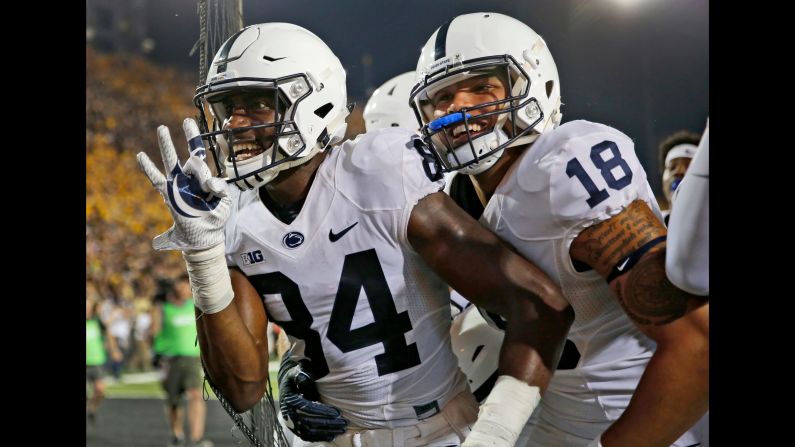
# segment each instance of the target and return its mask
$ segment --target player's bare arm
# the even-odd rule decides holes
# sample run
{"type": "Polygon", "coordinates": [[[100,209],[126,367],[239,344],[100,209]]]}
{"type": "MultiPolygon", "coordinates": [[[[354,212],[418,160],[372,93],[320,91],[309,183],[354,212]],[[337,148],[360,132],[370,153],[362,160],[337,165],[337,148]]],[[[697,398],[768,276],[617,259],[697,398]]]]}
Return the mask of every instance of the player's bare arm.
{"type": "Polygon", "coordinates": [[[408,228],[409,241],[430,267],[455,289],[474,303],[507,318],[506,336],[500,355],[500,373],[509,375],[545,390],[560,356],[567,332],[574,319],[573,311],[557,285],[537,267],[513,251],[497,237],[459,208],[448,195],[440,192],[425,197],[413,209],[408,228]]]}
{"type": "Polygon", "coordinates": [[[610,286],[616,293],[622,307],[638,328],[657,343],[657,348],[640,382],[626,411],[600,438],[605,447],[629,445],[670,445],[708,410],[708,385],[709,363],[708,321],[709,307],[707,299],[686,293],[671,284],[665,274],[665,228],[645,202],[637,200],[614,217],[582,231],[572,244],[570,251],[572,259],[587,263],[603,276],[610,279],[610,286]]]}
{"type": "Polygon", "coordinates": [[[261,298],[246,277],[238,269],[229,269],[230,275],[235,296],[231,305],[216,313],[203,315],[196,321],[202,358],[210,378],[238,412],[246,411],[261,399],[267,386],[268,368],[267,318],[261,298]]]}

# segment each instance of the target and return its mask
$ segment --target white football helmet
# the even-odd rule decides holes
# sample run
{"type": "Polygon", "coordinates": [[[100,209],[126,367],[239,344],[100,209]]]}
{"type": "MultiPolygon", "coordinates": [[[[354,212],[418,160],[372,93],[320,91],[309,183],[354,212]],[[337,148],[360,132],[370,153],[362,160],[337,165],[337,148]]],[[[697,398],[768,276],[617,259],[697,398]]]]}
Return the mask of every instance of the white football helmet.
{"type": "Polygon", "coordinates": [[[511,17],[495,13],[474,13],[457,16],[435,31],[423,47],[418,61],[416,83],[411,94],[410,102],[423,126],[421,131],[430,147],[434,149],[444,172],[459,170],[467,174],[476,174],[484,171],[498,159],[505,148],[530,143],[541,133],[559,125],[561,120],[559,78],[554,60],[543,39],[527,25],[511,17]],[[466,79],[485,75],[498,76],[506,85],[507,97],[503,100],[469,106],[443,116],[435,116],[431,100],[439,90],[466,79]],[[463,123],[467,138],[453,147],[450,134],[463,123]],[[480,130],[482,120],[493,115],[498,116],[494,124],[480,130]],[[480,113],[479,109],[497,106],[495,110],[480,113]],[[466,112],[479,111],[475,114],[466,112]]]}
{"type": "Polygon", "coordinates": [[[349,113],[346,91],[346,74],[340,61],[321,39],[306,29],[287,23],[265,23],[246,27],[228,39],[215,56],[207,76],[207,83],[197,89],[194,104],[198,107],[202,137],[209,145],[219,173],[241,189],[253,189],[270,182],[280,171],[306,162],[321,150],[342,140],[347,126],[345,119],[349,113]],[[242,119],[243,123],[232,129],[227,126],[232,119],[242,119]],[[252,119],[252,110],[269,118],[252,119]],[[211,127],[206,117],[209,111],[213,118],[211,127]],[[234,113],[244,107],[246,114],[234,113]]]}
{"type": "Polygon", "coordinates": [[[418,129],[419,125],[414,113],[408,102],[410,93],[415,81],[415,71],[410,71],[390,79],[376,89],[369,99],[364,109],[363,117],[367,131],[387,127],[401,127],[413,130],[418,129]]]}
{"type": "Polygon", "coordinates": [[[498,375],[497,371],[500,351],[504,336],[504,332],[489,326],[475,306],[469,306],[453,319],[450,331],[453,350],[458,359],[459,367],[467,377],[470,388],[478,401],[482,402],[491,390],[498,375]]]}

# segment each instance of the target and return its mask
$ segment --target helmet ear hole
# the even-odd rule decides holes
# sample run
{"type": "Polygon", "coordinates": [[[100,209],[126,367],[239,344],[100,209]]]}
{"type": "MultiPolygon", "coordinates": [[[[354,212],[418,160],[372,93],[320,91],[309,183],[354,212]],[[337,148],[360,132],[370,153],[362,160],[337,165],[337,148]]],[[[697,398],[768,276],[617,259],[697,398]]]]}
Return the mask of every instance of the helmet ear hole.
{"type": "Polygon", "coordinates": [[[481,350],[486,346],[481,344],[477,346],[472,356],[471,360],[474,362],[476,358],[477,358],[481,351],[481,350]]]}
{"type": "Polygon", "coordinates": [[[321,118],[325,118],[325,117],[333,108],[333,107],[332,103],[327,103],[317,108],[314,112],[314,114],[321,118]]]}
{"type": "Polygon", "coordinates": [[[552,80],[548,80],[545,84],[547,98],[550,98],[552,91],[554,87],[554,81],[552,80]]]}

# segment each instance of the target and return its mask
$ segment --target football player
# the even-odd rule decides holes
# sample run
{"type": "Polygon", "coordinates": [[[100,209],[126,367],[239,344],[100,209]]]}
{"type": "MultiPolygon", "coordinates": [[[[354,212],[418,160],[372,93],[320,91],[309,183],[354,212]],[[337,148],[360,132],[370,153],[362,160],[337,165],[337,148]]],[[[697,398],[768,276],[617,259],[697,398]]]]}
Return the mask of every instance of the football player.
{"type": "MultiPolygon", "coordinates": [[[[451,338],[453,350],[458,359],[459,367],[467,377],[470,388],[478,401],[482,402],[491,390],[498,376],[498,357],[504,334],[497,328],[490,326],[468,300],[451,288],[450,301],[453,318],[451,329],[451,338]]],[[[417,120],[409,103],[409,97],[415,82],[415,71],[409,71],[392,78],[385,82],[374,91],[366,104],[363,114],[366,130],[370,131],[386,127],[401,127],[416,131],[418,127],[417,120]]],[[[445,192],[449,194],[451,185],[457,184],[455,171],[445,175],[445,192]]]]}
{"type": "MultiPolygon", "coordinates": [[[[666,228],[631,139],[611,126],[580,120],[561,124],[560,83],[555,63],[545,41],[524,23],[496,12],[459,15],[436,30],[424,45],[417,66],[417,83],[410,96],[426,140],[443,169],[470,175],[472,195],[479,197],[483,211],[479,220],[555,279],[577,315],[568,335],[582,356],[575,369],[557,371],[517,445],[544,446],[639,446],[699,445],[693,434],[686,431],[708,410],[708,301],[674,287],[665,276],[666,228]]],[[[510,436],[501,445],[512,445],[523,426],[509,417],[516,412],[502,397],[512,394],[511,383],[497,384],[480,409],[479,418],[464,446],[489,445],[497,426],[510,436]]]]}

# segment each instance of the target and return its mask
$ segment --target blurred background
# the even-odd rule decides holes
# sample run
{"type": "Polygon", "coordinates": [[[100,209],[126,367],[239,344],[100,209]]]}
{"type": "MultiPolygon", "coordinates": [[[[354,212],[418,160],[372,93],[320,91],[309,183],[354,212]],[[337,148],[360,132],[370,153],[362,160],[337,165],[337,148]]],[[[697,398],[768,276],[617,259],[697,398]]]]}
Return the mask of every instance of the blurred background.
{"type": "MultiPolygon", "coordinates": [[[[561,82],[563,122],[581,118],[613,126],[632,138],[656,195],[661,196],[661,171],[657,145],[667,136],[681,129],[701,134],[709,112],[709,2],[705,0],[564,0],[548,1],[430,0],[372,1],[332,0],[86,0],[86,293],[123,355],[118,362],[108,356],[106,401],[100,405],[95,423],[87,423],[87,446],[163,446],[169,441],[158,378],[162,371],[153,366],[151,315],[154,301],[164,281],[175,281],[185,269],[180,254],[153,252],[150,239],[169,227],[171,219],[159,196],[138,169],[133,155],[142,150],[157,156],[156,127],[167,124],[178,146],[182,140],[181,121],[196,114],[191,99],[200,79],[201,46],[199,4],[203,4],[211,18],[234,7],[242,11],[242,24],[278,21],[295,23],[316,33],[338,55],[347,71],[349,98],[357,104],[349,120],[349,137],[365,131],[361,113],[370,94],[387,79],[415,68],[420,48],[437,27],[455,15],[486,10],[510,15],[528,24],[546,40],[558,67],[561,82]]],[[[212,399],[208,404],[207,435],[218,445],[235,445],[229,432],[232,423],[212,399]]]]}

